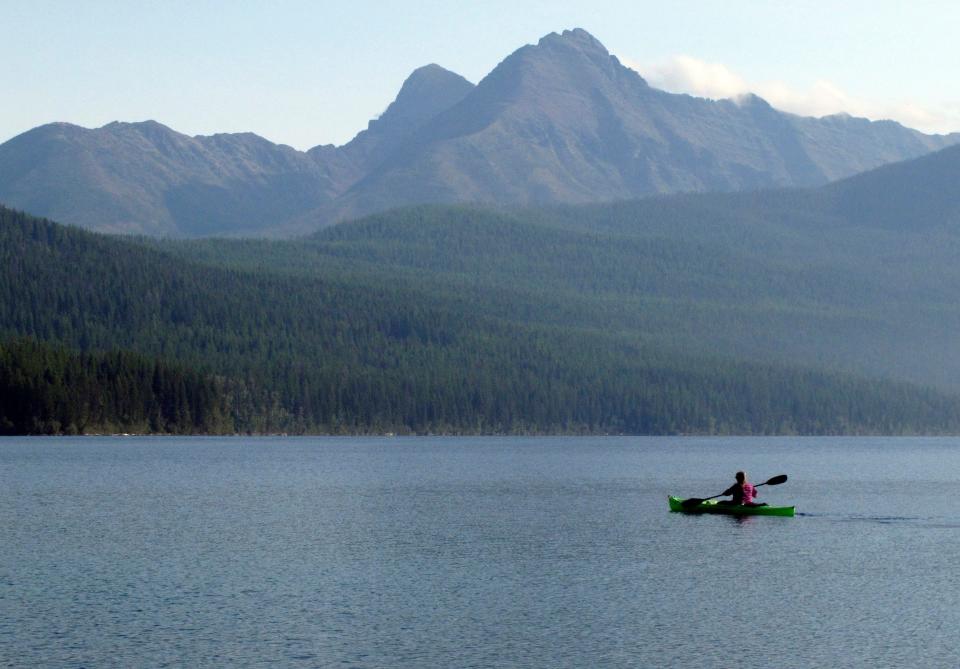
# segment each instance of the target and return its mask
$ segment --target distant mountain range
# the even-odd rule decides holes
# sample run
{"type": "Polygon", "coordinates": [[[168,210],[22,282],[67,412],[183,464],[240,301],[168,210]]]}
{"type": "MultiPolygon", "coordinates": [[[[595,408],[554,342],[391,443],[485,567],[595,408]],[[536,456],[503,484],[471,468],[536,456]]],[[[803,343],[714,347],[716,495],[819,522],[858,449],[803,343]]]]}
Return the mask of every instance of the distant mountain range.
{"type": "Polygon", "coordinates": [[[716,101],[668,93],[651,87],[635,72],[625,67],[588,33],[578,29],[548,36],[511,54],[477,85],[434,64],[413,72],[385,113],[344,147],[320,146],[303,153],[249,133],[188,137],[153,121],[111,124],[92,130],[60,122],[38,127],[0,145],[0,202],[61,221],[107,232],[190,237],[220,235],[296,235],[342,220],[406,204],[467,202],[512,205],[605,202],[660,193],[752,190],[772,187],[817,186],[892,162],[917,157],[960,141],[960,135],[930,136],[889,121],[873,122],[841,115],[815,119],[778,112],[758,97],[716,101]]]}

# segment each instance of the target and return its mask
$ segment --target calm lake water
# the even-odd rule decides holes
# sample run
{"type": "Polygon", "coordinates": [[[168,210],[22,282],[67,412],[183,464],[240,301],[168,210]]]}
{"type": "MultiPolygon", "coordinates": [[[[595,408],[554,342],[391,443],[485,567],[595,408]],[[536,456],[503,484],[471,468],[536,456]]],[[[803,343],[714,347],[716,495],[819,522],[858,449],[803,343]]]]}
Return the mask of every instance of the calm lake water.
{"type": "Polygon", "coordinates": [[[190,666],[393,667],[667,667],[960,666],[960,439],[529,438],[140,438],[21,438],[0,440],[0,667],[190,666]],[[797,518],[690,516],[668,513],[666,495],[709,496],[726,488],[740,467],[756,482],[787,472],[789,483],[761,488],[761,500],[798,507],[797,518]]]}

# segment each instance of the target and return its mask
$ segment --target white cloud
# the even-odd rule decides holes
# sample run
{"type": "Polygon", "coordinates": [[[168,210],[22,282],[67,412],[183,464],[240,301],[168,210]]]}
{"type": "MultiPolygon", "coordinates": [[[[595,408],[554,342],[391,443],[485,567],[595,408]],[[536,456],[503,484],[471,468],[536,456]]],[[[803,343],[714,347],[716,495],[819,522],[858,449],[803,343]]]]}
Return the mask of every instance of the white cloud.
{"type": "Polygon", "coordinates": [[[733,98],[751,91],[750,85],[741,77],[722,64],[703,61],[687,55],[678,55],[666,61],[645,68],[627,60],[627,65],[641,73],[652,86],[673,92],[683,92],[714,99],[733,98]]]}
{"type": "Polygon", "coordinates": [[[885,101],[863,100],[850,95],[829,80],[819,80],[807,89],[799,89],[781,81],[749,81],[721,63],[709,62],[687,55],[677,55],[664,61],[646,65],[624,58],[622,62],[638,72],[654,87],[677,93],[684,93],[714,99],[736,98],[748,93],[755,93],[776,108],[796,114],[819,117],[830,114],[843,113],[873,119],[893,119],[909,127],[932,133],[946,133],[960,130],[960,104],[952,105],[926,106],[908,101],[889,100],[885,101]]]}

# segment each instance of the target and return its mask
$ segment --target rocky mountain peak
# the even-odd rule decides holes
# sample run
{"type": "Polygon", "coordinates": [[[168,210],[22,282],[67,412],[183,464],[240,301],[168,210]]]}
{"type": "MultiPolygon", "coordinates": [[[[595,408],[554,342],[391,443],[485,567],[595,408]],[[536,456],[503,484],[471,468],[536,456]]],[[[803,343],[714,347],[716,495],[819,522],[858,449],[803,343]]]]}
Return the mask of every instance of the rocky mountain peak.
{"type": "Polygon", "coordinates": [[[415,70],[404,82],[396,98],[380,118],[370,123],[371,127],[377,124],[388,123],[403,119],[415,122],[422,122],[458,102],[473,89],[473,84],[461,76],[435,64],[429,64],[415,70]]]}
{"type": "Polygon", "coordinates": [[[583,52],[608,56],[609,52],[603,44],[587,31],[581,28],[576,28],[569,30],[565,30],[560,33],[553,32],[540,39],[537,46],[542,47],[575,49],[583,52]]]}
{"type": "Polygon", "coordinates": [[[577,28],[559,33],[550,33],[539,40],[537,44],[524,46],[513,53],[497,66],[478,86],[483,87],[495,86],[505,92],[531,86],[541,95],[548,89],[556,90],[562,88],[574,91],[584,91],[609,85],[635,87],[637,91],[648,87],[646,83],[636,72],[623,66],[616,57],[611,54],[602,43],[585,30],[577,28]]]}
{"type": "Polygon", "coordinates": [[[396,98],[379,117],[370,121],[366,130],[361,132],[343,148],[344,154],[355,169],[364,172],[378,165],[390,152],[395,150],[425,123],[439,114],[457,104],[473,90],[474,85],[463,77],[435,64],[429,64],[415,70],[404,82],[396,98]]]}

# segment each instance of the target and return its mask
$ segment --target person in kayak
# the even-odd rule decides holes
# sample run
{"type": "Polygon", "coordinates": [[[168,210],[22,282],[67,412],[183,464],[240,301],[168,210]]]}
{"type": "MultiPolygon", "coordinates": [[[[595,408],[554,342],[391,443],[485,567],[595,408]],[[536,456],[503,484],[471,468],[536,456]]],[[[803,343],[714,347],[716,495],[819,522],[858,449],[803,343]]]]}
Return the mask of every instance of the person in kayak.
{"type": "Polygon", "coordinates": [[[731,495],[733,499],[721,501],[718,504],[731,505],[764,506],[766,503],[758,503],[754,501],[757,494],[756,487],[747,481],[746,474],[742,471],[738,471],[735,476],[737,482],[726,490],[722,495],[731,495]]]}

